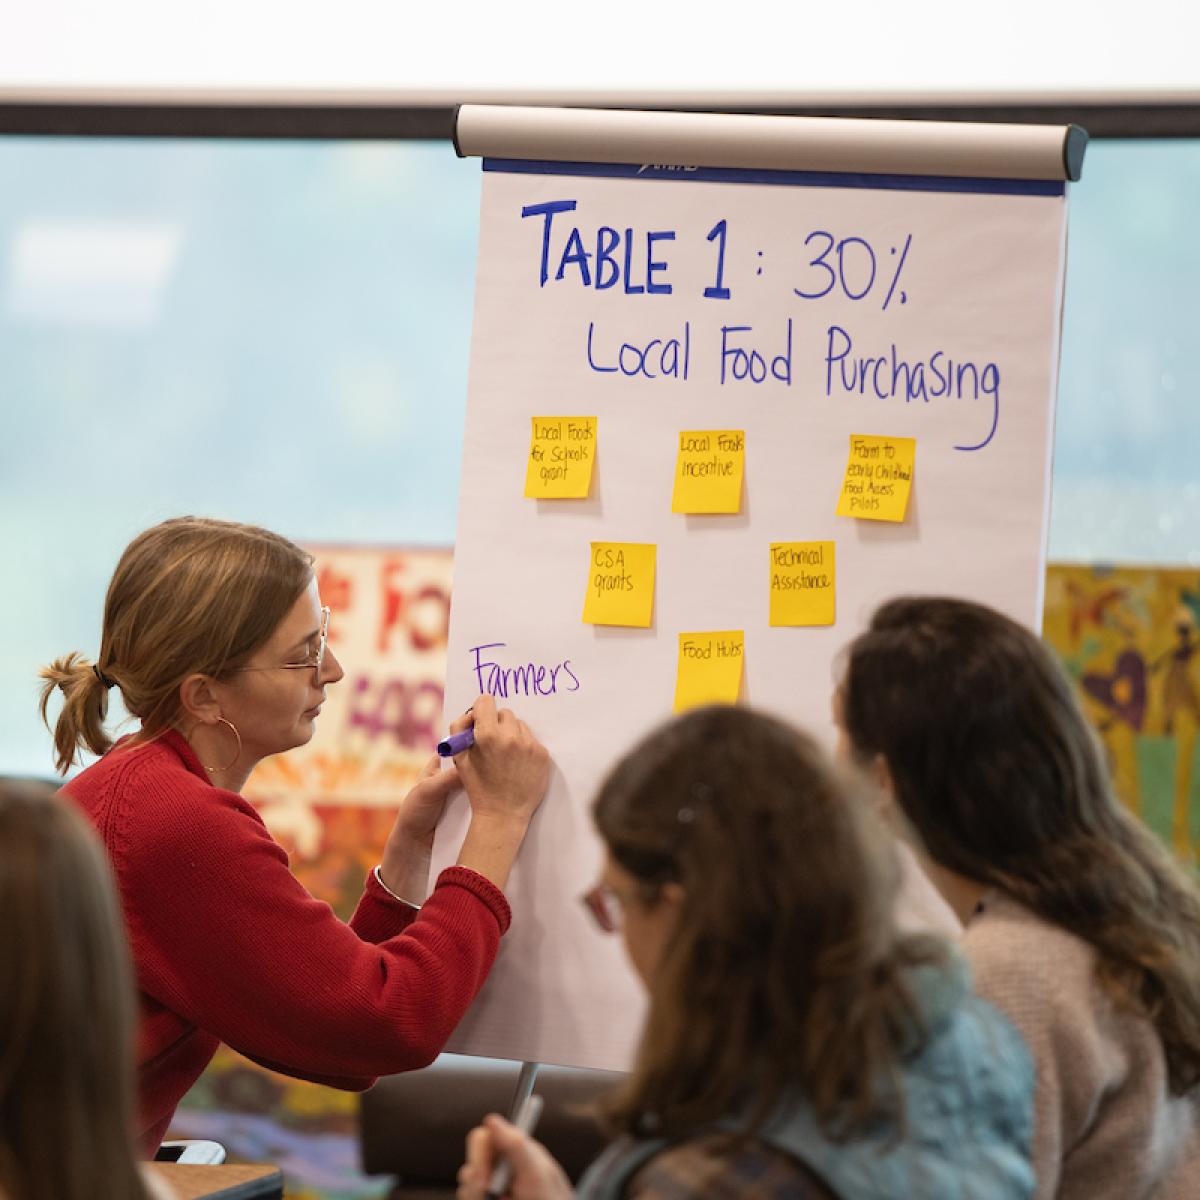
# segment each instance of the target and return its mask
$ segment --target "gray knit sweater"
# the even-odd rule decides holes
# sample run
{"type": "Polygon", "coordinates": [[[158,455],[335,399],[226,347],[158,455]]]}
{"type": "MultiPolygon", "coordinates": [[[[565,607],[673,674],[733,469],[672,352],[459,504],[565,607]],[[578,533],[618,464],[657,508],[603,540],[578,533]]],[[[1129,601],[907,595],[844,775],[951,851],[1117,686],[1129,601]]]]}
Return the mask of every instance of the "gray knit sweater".
{"type": "Polygon", "coordinates": [[[1147,1019],[1117,1009],[1095,977],[1093,948],[1075,936],[1044,921],[1008,897],[992,892],[965,930],[961,944],[974,970],[977,991],[1009,1017],[1023,1036],[1037,1066],[1033,1158],[1037,1181],[1035,1200],[1194,1200],[1200,1197],[1200,1088],[1181,1100],[1169,1095],[1161,1041],[1147,1019]]]}

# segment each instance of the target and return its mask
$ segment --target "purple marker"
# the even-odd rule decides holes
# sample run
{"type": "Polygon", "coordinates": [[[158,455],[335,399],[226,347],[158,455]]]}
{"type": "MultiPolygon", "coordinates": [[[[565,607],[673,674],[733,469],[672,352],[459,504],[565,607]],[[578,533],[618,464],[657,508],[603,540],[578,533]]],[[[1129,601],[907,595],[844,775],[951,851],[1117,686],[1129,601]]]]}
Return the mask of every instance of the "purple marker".
{"type": "Polygon", "coordinates": [[[474,745],[474,728],[470,727],[462,731],[449,735],[446,739],[439,741],[437,745],[437,754],[443,757],[454,756],[468,749],[474,745]]]}

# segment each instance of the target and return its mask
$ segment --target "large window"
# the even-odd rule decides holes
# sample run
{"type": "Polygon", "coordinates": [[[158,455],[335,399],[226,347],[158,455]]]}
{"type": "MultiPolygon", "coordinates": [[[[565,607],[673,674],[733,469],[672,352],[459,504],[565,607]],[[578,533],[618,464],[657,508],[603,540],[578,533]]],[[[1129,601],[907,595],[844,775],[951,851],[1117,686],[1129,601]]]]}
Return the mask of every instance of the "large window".
{"type": "MultiPolygon", "coordinates": [[[[168,515],[191,512],[264,523],[300,540],[448,544],[453,542],[471,315],[479,186],[479,163],[458,161],[447,144],[181,142],[0,138],[0,352],[0,512],[7,585],[7,635],[0,644],[0,773],[49,773],[49,738],[35,717],[36,668],[69,649],[96,654],[104,589],[119,552],[135,532],[168,515]]],[[[1192,299],[1200,253],[1190,202],[1200,189],[1200,145],[1189,142],[1094,143],[1071,199],[1069,263],[1050,552],[1058,560],[1200,563],[1189,520],[1200,486],[1191,466],[1200,371],[1191,352],[1192,299]]]]}
{"type": "Polygon", "coordinates": [[[1050,554],[1056,560],[1200,566],[1200,541],[1195,534],[1200,481],[1195,462],[1200,445],[1200,362],[1194,354],[1197,280],[1200,276],[1200,230],[1195,223],[1193,198],[1200,192],[1200,144],[1190,142],[1101,142],[1090,145],[1082,181],[1073,188],[1070,204],[1068,270],[1054,470],[1050,554]]]}
{"type": "Polygon", "coordinates": [[[71,648],[96,655],[105,587],[122,548],[137,531],[169,515],[195,513],[258,522],[305,541],[449,544],[453,542],[471,319],[479,186],[479,163],[459,162],[448,144],[310,144],[0,139],[0,405],[0,514],[8,591],[9,636],[1,644],[0,773],[48,773],[49,741],[34,712],[37,667],[71,648]]]}

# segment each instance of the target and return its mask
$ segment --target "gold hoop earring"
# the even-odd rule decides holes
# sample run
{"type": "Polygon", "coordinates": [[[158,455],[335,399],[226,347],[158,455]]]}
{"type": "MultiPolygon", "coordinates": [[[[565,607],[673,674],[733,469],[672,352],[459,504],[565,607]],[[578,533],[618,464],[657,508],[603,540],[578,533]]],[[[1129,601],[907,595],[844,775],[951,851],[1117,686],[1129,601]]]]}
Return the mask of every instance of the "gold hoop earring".
{"type": "MultiPolygon", "coordinates": [[[[217,767],[211,767],[201,763],[205,770],[211,774],[222,773],[234,766],[242,754],[242,740],[239,732],[234,724],[224,717],[219,717],[217,723],[228,726],[234,734],[236,741],[236,748],[234,756],[227,764],[217,767]]],[[[191,745],[190,735],[187,739],[191,745]]]]}

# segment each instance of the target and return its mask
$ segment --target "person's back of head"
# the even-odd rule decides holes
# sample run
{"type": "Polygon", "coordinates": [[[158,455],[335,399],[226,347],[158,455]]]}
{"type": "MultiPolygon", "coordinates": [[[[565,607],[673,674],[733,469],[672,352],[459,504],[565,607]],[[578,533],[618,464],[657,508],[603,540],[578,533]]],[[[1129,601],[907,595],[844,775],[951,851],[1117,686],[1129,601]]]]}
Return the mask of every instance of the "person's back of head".
{"type": "Polygon", "coordinates": [[[1040,916],[1095,946],[1101,978],[1120,1003],[1132,1006],[1153,1021],[1163,1041],[1172,1087],[1180,1093],[1200,1083],[1200,896],[1194,883],[1147,830],[1120,805],[1112,791],[1101,749],[1065,673],[1041,640],[1015,621],[983,605],[950,597],[901,597],[882,605],[849,650],[838,699],[841,721],[855,757],[865,764],[882,759],[899,808],[927,857],[958,876],[1004,890],[1040,916]]]}
{"type": "Polygon", "coordinates": [[[822,1123],[844,1133],[871,1117],[892,1113],[899,1051],[921,1022],[906,979],[910,965],[940,960],[946,949],[934,939],[905,939],[896,930],[893,909],[900,874],[893,847],[855,791],[809,737],[770,717],[740,707],[695,710],[653,732],[624,756],[603,782],[594,805],[595,822],[612,861],[634,878],[647,904],[666,886],[680,894],[678,918],[649,984],[650,1007],[633,1076],[609,1113],[614,1128],[642,1133],[645,1114],[654,1114],[659,1132],[683,1131],[740,1111],[760,1121],[788,1090],[801,1089],[822,1123]]]}
{"type": "Polygon", "coordinates": [[[82,817],[44,785],[0,780],[0,907],[4,928],[0,943],[0,1195],[7,1200],[128,1200],[145,1195],[133,1148],[133,991],[128,952],[105,855],[82,817]]]}
{"type": "Polygon", "coordinates": [[[219,677],[265,643],[307,585],[312,573],[312,556],[279,535],[259,527],[205,518],[181,517],[160,523],[136,537],[123,553],[108,587],[99,652],[94,664],[77,652],[64,655],[42,670],[41,714],[44,720],[55,688],[63,692],[64,705],[53,727],[58,771],[69,770],[82,746],[101,755],[113,744],[104,727],[109,686],[119,687],[126,709],[140,720],[143,732],[151,737],[172,726],[180,712],[179,684],[193,672],[219,677]]]}

